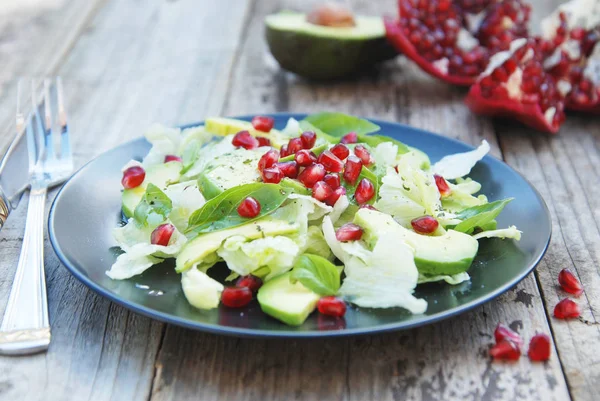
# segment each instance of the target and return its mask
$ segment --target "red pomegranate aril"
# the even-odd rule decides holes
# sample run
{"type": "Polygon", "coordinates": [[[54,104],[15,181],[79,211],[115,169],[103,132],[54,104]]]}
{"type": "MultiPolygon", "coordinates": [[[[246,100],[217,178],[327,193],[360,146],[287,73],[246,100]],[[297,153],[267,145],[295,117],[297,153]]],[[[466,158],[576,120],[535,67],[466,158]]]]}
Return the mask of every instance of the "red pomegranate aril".
{"type": "Polygon", "coordinates": [[[262,172],[262,176],[263,182],[268,183],[272,183],[276,184],[280,182],[284,177],[284,173],[276,166],[271,166],[271,167],[263,169],[262,172]]]}
{"type": "Polygon", "coordinates": [[[252,124],[254,128],[258,131],[265,132],[270,132],[274,125],[274,119],[271,117],[261,116],[257,116],[252,119],[252,124]]]}
{"type": "Polygon", "coordinates": [[[576,296],[580,296],[583,292],[583,288],[582,288],[581,284],[577,278],[570,270],[565,268],[561,270],[558,276],[558,281],[563,290],[567,292],[576,296]]]}
{"type": "Polygon", "coordinates": [[[341,160],[345,159],[349,156],[350,152],[348,148],[348,147],[343,144],[336,144],[330,149],[331,153],[332,153],[341,160]]]}
{"type": "Polygon", "coordinates": [[[282,158],[290,155],[291,154],[288,149],[288,146],[283,144],[280,150],[280,157],[282,157],[282,158]]]}
{"type": "Polygon", "coordinates": [[[489,352],[490,356],[495,359],[506,360],[511,361],[515,361],[519,359],[521,355],[520,351],[516,344],[508,340],[502,340],[491,348],[489,352]]]}
{"type": "Polygon", "coordinates": [[[451,191],[447,181],[441,176],[437,175],[434,175],[435,182],[439,192],[442,197],[444,197],[450,195],[451,191]]]}
{"type": "Polygon", "coordinates": [[[271,146],[271,140],[265,137],[257,137],[258,142],[259,146],[260,147],[267,146],[271,146]]]}
{"type": "Polygon", "coordinates": [[[355,191],[354,195],[356,202],[360,205],[370,201],[374,197],[375,193],[375,189],[373,184],[368,178],[363,178],[359,183],[355,191]]]}
{"type": "Polygon", "coordinates": [[[245,306],[252,301],[253,294],[249,287],[229,287],[224,289],[221,295],[221,302],[226,306],[232,308],[239,308],[245,306]]]}
{"type": "Polygon", "coordinates": [[[337,188],[341,185],[340,178],[339,174],[333,173],[329,173],[328,175],[327,173],[323,179],[324,183],[325,182],[333,189],[337,188]]]}
{"type": "Polygon", "coordinates": [[[176,228],[170,223],[159,225],[159,226],[152,231],[151,236],[151,244],[153,245],[168,246],[171,238],[176,228]]]}
{"type": "Polygon", "coordinates": [[[354,154],[361,159],[363,165],[367,166],[372,163],[372,158],[370,153],[365,147],[361,145],[357,145],[354,149],[354,154]]]}
{"type": "Polygon", "coordinates": [[[342,137],[340,141],[340,143],[345,144],[352,144],[357,142],[358,141],[358,137],[356,132],[350,132],[342,137]]]}
{"type": "Polygon", "coordinates": [[[340,299],[333,296],[322,297],[318,302],[317,307],[321,314],[336,317],[341,317],[345,315],[346,311],[346,306],[345,302],[340,299]]]}
{"type": "Polygon", "coordinates": [[[334,189],[331,195],[326,199],[325,203],[330,206],[334,206],[341,196],[346,195],[346,190],[344,187],[340,186],[338,188],[334,189]]]}
{"type": "Polygon", "coordinates": [[[290,161],[286,162],[281,162],[275,163],[275,167],[279,168],[284,175],[285,177],[292,178],[297,178],[299,170],[298,164],[294,161],[290,161]]]}
{"type": "Polygon", "coordinates": [[[257,148],[259,145],[258,140],[247,131],[245,130],[239,132],[233,137],[232,141],[232,145],[236,147],[242,147],[249,150],[257,148]]]}
{"type": "Polygon", "coordinates": [[[332,195],[333,191],[332,189],[326,182],[322,181],[317,181],[312,188],[312,197],[318,200],[323,202],[325,201],[332,195]]]}
{"type": "Polygon", "coordinates": [[[580,310],[579,305],[570,299],[563,299],[555,306],[553,314],[556,318],[561,319],[569,319],[576,318],[580,316],[580,310]]]}
{"type": "Polygon", "coordinates": [[[514,343],[520,348],[523,344],[523,340],[520,335],[511,329],[507,326],[499,323],[496,328],[494,332],[495,341],[498,343],[504,340],[512,341],[514,343]]]}
{"type": "Polygon", "coordinates": [[[551,352],[551,348],[550,337],[547,335],[542,333],[538,333],[531,338],[528,351],[528,356],[531,361],[545,361],[549,360],[551,352]]]}
{"type": "Polygon", "coordinates": [[[129,189],[134,188],[139,186],[143,183],[146,174],[144,169],[140,166],[134,166],[127,169],[123,172],[123,176],[121,181],[122,185],[125,189],[129,189]]]}
{"type": "Polygon", "coordinates": [[[411,224],[415,232],[422,234],[430,234],[434,232],[439,227],[439,223],[434,217],[427,215],[420,217],[416,218],[411,221],[411,224]]]}
{"type": "Polygon", "coordinates": [[[173,162],[182,162],[182,158],[178,156],[174,155],[166,155],[164,159],[164,163],[173,162]]]}
{"type": "Polygon", "coordinates": [[[363,232],[362,228],[352,223],[347,223],[340,227],[336,232],[336,239],[341,242],[346,242],[350,241],[359,240],[362,238],[363,232]]]}
{"type": "Polygon", "coordinates": [[[306,131],[301,134],[300,138],[304,149],[311,149],[315,145],[317,137],[315,132],[310,131],[306,131]]]}
{"type": "Polygon", "coordinates": [[[299,181],[303,183],[304,186],[308,188],[312,188],[316,182],[323,180],[326,174],[326,171],[322,164],[315,163],[307,167],[300,173],[298,177],[299,181]]]}
{"type": "Polygon", "coordinates": [[[304,167],[308,166],[316,162],[317,161],[317,157],[312,151],[305,149],[303,149],[298,151],[295,155],[295,160],[298,165],[304,167]]]}
{"type": "Polygon", "coordinates": [[[290,154],[294,154],[303,149],[302,139],[298,138],[292,138],[288,143],[288,150],[290,154]]]}
{"type": "Polygon", "coordinates": [[[347,159],[345,165],[343,176],[346,182],[352,185],[355,184],[361,172],[363,166],[361,160],[357,157],[351,154],[347,159]]]}
{"type": "Polygon", "coordinates": [[[331,151],[327,150],[320,154],[318,158],[318,162],[324,166],[326,170],[332,172],[337,173],[342,171],[344,167],[344,163],[336,156],[331,152],[331,151]]]}
{"type": "Polygon", "coordinates": [[[263,171],[266,168],[268,168],[274,165],[279,159],[280,155],[278,151],[274,149],[272,149],[268,151],[259,159],[258,166],[259,171],[263,171]]]}
{"type": "Polygon", "coordinates": [[[239,278],[236,283],[236,287],[240,288],[244,287],[248,288],[254,293],[256,293],[263,284],[263,283],[262,279],[256,276],[252,275],[247,275],[239,278]]]}
{"type": "Polygon", "coordinates": [[[237,210],[238,214],[242,217],[249,218],[254,218],[260,214],[261,206],[259,202],[255,198],[251,197],[246,197],[238,206],[237,210]]]}

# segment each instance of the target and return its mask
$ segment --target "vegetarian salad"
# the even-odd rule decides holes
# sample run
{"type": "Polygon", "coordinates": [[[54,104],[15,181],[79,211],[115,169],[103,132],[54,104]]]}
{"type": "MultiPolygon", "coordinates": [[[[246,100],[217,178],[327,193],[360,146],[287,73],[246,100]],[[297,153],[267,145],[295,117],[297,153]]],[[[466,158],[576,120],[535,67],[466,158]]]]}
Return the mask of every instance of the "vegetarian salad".
{"type": "Polygon", "coordinates": [[[133,160],[123,167],[122,211],[127,221],[113,233],[122,252],[106,275],[116,280],[130,279],[168,258],[174,258],[186,299],[196,308],[243,307],[256,298],[263,312],[289,325],[301,325],[316,308],[322,314],[343,317],[348,304],[370,308],[403,308],[416,315],[426,312],[427,302],[412,295],[418,284],[440,280],[453,285],[469,280],[468,270],[477,253],[479,239],[493,237],[521,239],[517,227],[498,228],[495,219],[511,199],[489,202],[477,182],[467,177],[473,166],[489,152],[488,142],[469,152],[447,156],[432,166],[426,153],[383,135],[379,126],[367,120],[339,113],[325,112],[308,116],[300,121],[291,118],[282,130],[274,129],[273,118],[258,116],[250,122],[226,118],[208,118],[202,126],[184,129],[153,126],[145,134],[152,147],[142,162],[133,160]],[[211,277],[211,266],[224,261],[231,272],[223,284],[211,277]]]}

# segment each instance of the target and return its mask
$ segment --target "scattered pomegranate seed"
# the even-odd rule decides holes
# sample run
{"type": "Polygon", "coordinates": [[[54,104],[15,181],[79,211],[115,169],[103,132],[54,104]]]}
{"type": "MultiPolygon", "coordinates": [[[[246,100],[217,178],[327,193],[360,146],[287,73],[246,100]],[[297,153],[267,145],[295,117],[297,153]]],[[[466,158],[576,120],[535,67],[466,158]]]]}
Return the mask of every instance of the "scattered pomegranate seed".
{"type": "Polygon", "coordinates": [[[301,134],[300,138],[304,149],[311,149],[315,145],[317,137],[315,132],[310,131],[306,131],[301,134]]]}
{"type": "Polygon", "coordinates": [[[144,169],[139,166],[134,166],[129,168],[124,171],[121,183],[125,189],[129,189],[134,188],[139,186],[143,183],[146,174],[144,169]]]}
{"type": "Polygon", "coordinates": [[[164,246],[168,246],[170,240],[176,228],[170,223],[166,223],[161,225],[160,225],[153,230],[151,234],[151,244],[156,245],[164,246]]]}
{"type": "Polygon", "coordinates": [[[265,137],[257,137],[258,143],[259,143],[259,147],[270,146],[271,146],[271,140],[265,137]]]}
{"type": "Polygon", "coordinates": [[[258,131],[266,132],[270,132],[274,125],[274,120],[272,117],[262,116],[257,116],[252,119],[252,124],[254,128],[258,131]]]}
{"type": "Polygon", "coordinates": [[[282,158],[290,155],[291,154],[288,149],[288,146],[283,144],[280,150],[280,157],[282,157],[282,158]]]}
{"type": "Polygon", "coordinates": [[[327,150],[320,154],[318,158],[318,162],[322,164],[325,168],[328,171],[337,173],[342,171],[344,167],[344,163],[330,151],[327,150]]]}
{"type": "Polygon", "coordinates": [[[284,173],[276,166],[271,166],[271,167],[263,169],[262,174],[262,176],[263,182],[268,183],[272,183],[276,184],[280,182],[284,177],[284,173]]]}
{"type": "Polygon", "coordinates": [[[528,355],[529,359],[533,361],[547,361],[550,357],[551,352],[551,348],[550,339],[548,335],[542,333],[538,333],[531,338],[529,346],[528,355]]]}
{"type": "Polygon", "coordinates": [[[343,175],[344,178],[349,184],[354,185],[356,182],[361,172],[362,168],[362,164],[361,160],[357,157],[352,155],[347,158],[343,175]]]}
{"type": "Polygon", "coordinates": [[[358,145],[354,148],[354,152],[356,156],[360,158],[363,164],[363,165],[367,166],[371,164],[372,162],[372,158],[370,152],[362,145],[358,145]]]}
{"type": "Polygon", "coordinates": [[[292,138],[288,143],[288,150],[290,154],[294,154],[296,153],[303,148],[302,140],[299,138],[292,138]]]}
{"type": "Polygon", "coordinates": [[[439,192],[442,197],[444,197],[450,195],[451,191],[447,181],[441,176],[437,175],[434,175],[435,182],[439,192]]]}
{"type": "Polygon", "coordinates": [[[329,173],[328,175],[327,173],[323,179],[332,189],[336,189],[337,188],[341,185],[340,180],[340,176],[337,174],[333,173],[329,173]]]}
{"type": "Polygon", "coordinates": [[[357,142],[358,141],[358,137],[356,133],[357,132],[350,132],[342,137],[340,141],[340,143],[345,144],[352,144],[357,142]]]}
{"type": "Polygon", "coordinates": [[[166,155],[164,159],[164,163],[172,162],[174,161],[178,162],[182,162],[182,158],[178,156],[174,155],[166,155]]]}
{"type": "Polygon", "coordinates": [[[558,281],[563,290],[578,297],[583,293],[583,289],[580,282],[577,278],[569,269],[566,268],[561,270],[558,276],[558,281]]]}
{"type": "Polygon", "coordinates": [[[321,298],[318,302],[317,306],[320,313],[326,315],[336,317],[341,317],[345,315],[346,310],[346,306],[345,302],[340,299],[333,296],[327,296],[321,298]]]}
{"type": "Polygon", "coordinates": [[[378,210],[373,206],[370,204],[366,203],[359,206],[359,209],[366,209],[376,211],[378,210]]]}
{"type": "Polygon", "coordinates": [[[249,132],[245,130],[239,132],[233,137],[232,141],[232,145],[236,147],[242,147],[248,150],[258,148],[259,144],[258,140],[249,133],[249,132]]]}
{"type": "Polygon", "coordinates": [[[312,197],[322,202],[326,200],[332,195],[333,191],[332,189],[326,182],[322,181],[317,181],[312,188],[312,197]]]}
{"type": "Polygon", "coordinates": [[[255,294],[258,290],[263,284],[263,283],[262,279],[256,276],[252,275],[247,275],[239,278],[236,283],[236,287],[246,287],[250,289],[255,294]]]}
{"type": "Polygon", "coordinates": [[[268,151],[259,159],[258,166],[259,171],[263,171],[266,168],[268,168],[272,166],[279,160],[279,156],[280,156],[278,151],[274,149],[272,149],[268,151]]]}
{"type": "Polygon", "coordinates": [[[346,195],[346,190],[344,187],[340,186],[338,188],[334,189],[331,195],[326,199],[325,203],[330,206],[334,206],[338,200],[342,195],[346,195]]]}
{"type": "Polygon", "coordinates": [[[341,160],[345,159],[349,156],[350,152],[348,148],[348,147],[343,144],[340,143],[333,146],[330,150],[331,152],[341,160]]]}
{"type": "Polygon", "coordinates": [[[362,228],[352,223],[347,223],[340,227],[336,232],[336,239],[339,241],[344,242],[358,240],[362,239],[363,232],[362,228]]]}
{"type": "Polygon", "coordinates": [[[312,151],[304,149],[297,151],[295,155],[295,160],[298,165],[304,167],[308,166],[316,162],[317,161],[317,157],[312,151]]]}
{"type": "Polygon", "coordinates": [[[437,220],[434,217],[426,215],[412,220],[411,223],[412,226],[415,231],[420,234],[430,234],[434,232],[438,228],[439,224],[437,220]]]}
{"type": "Polygon", "coordinates": [[[225,288],[221,295],[221,301],[225,306],[233,308],[237,308],[242,307],[248,304],[252,299],[253,294],[249,287],[229,287],[225,288]]]}
{"type": "Polygon", "coordinates": [[[519,359],[521,355],[520,351],[517,345],[512,342],[508,340],[502,340],[491,348],[489,352],[490,356],[495,359],[498,359],[515,361],[519,359]]]}
{"type": "Polygon", "coordinates": [[[239,204],[237,210],[238,214],[242,217],[249,218],[253,218],[259,215],[261,208],[260,204],[255,198],[251,197],[247,197],[239,204]]]}
{"type": "Polygon", "coordinates": [[[292,178],[297,178],[299,170],[298,164],[294,161],[290,161],[286,162],[281,162],[275,163],[275,167],[279,168],[284,175],[285,177],[292,178]]]}
{"type": "Polygon", "coordinates": [[[508,340],[513,342],[520,348],[523,344],[523,340],[520,335],[511,329],[507,326],[499,323],[494,331],[494,335],[496,343],[498,343],[504,340],[508,340]]]}
{"type": "Polygon", "coordinates": [[[365,203],[371,200],[375,194],[375,189],[373,184],[368,178],[363,178],[359,183],[356,189],[354,194],[356,202],[360,205],[365,203]]]}
{"type": "Polygon", "coordinates": [[[580,316],[580,309],[578,304],[573,301],[569,299],[563,299],[555,306],[554,311],[554,316],[559,319],[567,319],[576,318],[580,316]]]}
{"type": "Polygon", "coordinates": [[[307,167],[299,174],[298,179],[308,188],[312,188],[316,182],[323,180],[326,174],[326,171],[322,164],[315,163],[307,167]]]}

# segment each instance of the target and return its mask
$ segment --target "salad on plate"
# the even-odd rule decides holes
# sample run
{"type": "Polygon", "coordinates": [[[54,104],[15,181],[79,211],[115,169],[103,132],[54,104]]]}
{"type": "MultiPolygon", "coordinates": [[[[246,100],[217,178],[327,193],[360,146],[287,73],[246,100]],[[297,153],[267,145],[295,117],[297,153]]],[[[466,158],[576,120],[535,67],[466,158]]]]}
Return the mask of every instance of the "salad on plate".
{"type": "Polygon", "coordinates": [[[315,309],[328,316],[343,317],[349,305],[365,308],[403,308],[416,315],[427,311],[427,302],[412,295],[417,285],[441,280],[452,286],[469,280],[468,270],[478,251],[478,239],[495,237],[519,240],[522,233],[514,226],[499,228],[495,219],[511,198],[489,202],[479,183],[467,177],[474,165],[490,151],[486,140],[474,151],[446,156],[432,166],[426,153],[384,135],[379,126],[364,119],[340,113],[324,112],[308,116],[300,121],[290,118],[283,130],[275,129],[272,117],[256,116],[251,122],[227,118],[208,118],[203,125],[184,129],[154,125],[144,134],[153,147],[142,161],[131,160],[123,167],[122,226],[114,229],[114,238],[122,251],[106,275],[115,280],[129,279],[172,257],[186,298],[193,307],[205,310],[219,307],[242,308],[256,298],[263,312],[289,325],[301,325],[315,309]],[[211,266],[224,261],[230,272],[224,283],[211,278],[211,266]]]}

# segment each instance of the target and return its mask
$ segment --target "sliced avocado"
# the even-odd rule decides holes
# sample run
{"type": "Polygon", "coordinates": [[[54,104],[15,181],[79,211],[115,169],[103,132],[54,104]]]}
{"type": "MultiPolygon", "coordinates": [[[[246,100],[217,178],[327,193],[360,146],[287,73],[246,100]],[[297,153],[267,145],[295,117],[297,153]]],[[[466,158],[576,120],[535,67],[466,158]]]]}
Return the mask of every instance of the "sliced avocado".
{"type": "Polygon", "coordinates": [[[199,188],[206,199],[211,199],[226,190],[234,187],[258,181],[260,177],[257,167],[259,161],[262,155],[261,153],[244,149],[237,149],[232,152],[214,158],[204,172],[198,177],[199,188]]]}
{"type": "Polygon", "coordinates": [[[385,35],[385,28],[381,17],[355,17],[356,26],[346,27],[335,27],[318,25],[308,22],[305,14],[285,12],[267,16],[265,20],[266,30],[266,38],[271,52],[282,68],[307,78],[320,80],[347,77],[355,74],[379,62],[393,58],[397,53],[387,41],[385,35]]]}
{"type": "Polygon", "coordinates": [[[299,282],[293,283],[290,282],[290,273],[285,273],[265,283],[260,289],[257,295],[258,301],[263,312],[291,326],[297,326],[301,325],[315,308],[320,298],[320,296],[307,288],[299,282]]]}
{"type": "Polygon", "coordinates": [[[408,146],[409,152],[403,154],[399,156],[402,159],[409,159],[409,164],[415,168],[418,168],[422,170],[428,170],[430,167],[430,160],[427,154],[420,150],[416,148],[408,146]]]}
{"type": "Polygon", "coordinates": [[[448,230],[445,234],[438,236],[431,236],[418,234],[401,226],[389,215],[379,212],[361,208],[355,215],[354,222],[365,230],[365,240],[372,244],[376,241],[379,235],[393,235],[399,240],[403,240],[415,250],[415,263],[420,273],[427,276],[444,275],[452,275],[467,271],[477,253],[478,247],[478,241],[471,236],[454,230],[448,230]]]}
{"type": "Polygon", "coordinates": [[[145,192],[145,188],[142,186],[137,186],[139,187],[129,189],[125,189],[122,193],[122,211],[125,217],[129,218],[133,217],[135,209],[140,202],[145,192]]]}
{"type": "Polygon", "coordinates": [[[256,137],[263,137],[267,138],[271,141],[271,145],[278,148],[287,143],[289,139],[278,130],[274,129],[267,133],[261,131],[255,130],[251,123],[247,121],[229,118],[217,117],[212,117],[205,120],[205,128],[207,132],[222,136],[233,135],[241,131],[246,130],[256,137]]]}
{"type": "Polygon", "coordinates": [[[282,235],[294,233],[298,231],[298,226],[285,221],[266,218],[240,226],[224,230],[202,234],[185,244],[176,260],[176,271],[180,273],[187,270],[197,263],[201,262],[218,249],[225,240],[231,236],[242,236],[250,240],[256,239],[268,236],[282,235]]]}

